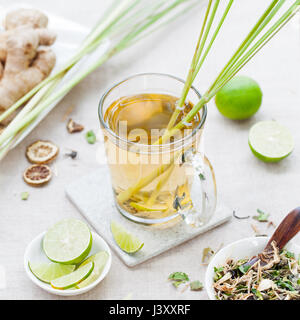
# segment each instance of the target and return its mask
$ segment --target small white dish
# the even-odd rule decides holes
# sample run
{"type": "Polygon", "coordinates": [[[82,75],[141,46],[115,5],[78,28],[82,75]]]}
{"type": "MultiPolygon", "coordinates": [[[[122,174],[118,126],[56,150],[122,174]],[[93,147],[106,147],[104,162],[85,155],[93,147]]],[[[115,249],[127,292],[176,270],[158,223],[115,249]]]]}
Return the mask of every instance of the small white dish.
{"type": "Polygon", "coordinates": [[[109,257],[107,262],[102,273],[98,279],[89,285],[83,288],[79,289],[74,289],[60,290],[52,288],[50,284],[45,283],[36,278],[29,268],[28,263],[29,261],[36,262],[50,262],[43,251],[42,245],[42,241],[44,236],[46,232],[43,232],[31,241],[28,245],[25,251],[24,258],[24,267],[27,275],[31,281],[41,288],[50,293],[63,296],[73,296],[81,294],[86,292],[92,289],[102,281],[108,273],[111,266],[111,262],[112,258],[110,249],[106,242],[97,234],[94,232],[92,232],[93,242],[91,250],[89,256],[93,255],[100,251],[104,250],[108,253],[109,257]]]}
{"type": "MultiPolygon", "coordinates": [[[[214,267],[219,267],[223,265],[228,258],[239,259],[250,258],[254,256],[263,251],[269,239],[268,237],[252,237],[239,240],[228,245],[219,251],[213,258],[210,262],[207,268],[205,278],[205,287],[210,300],[216,300],[215,294],[213,286],[214,267]]],[[[288,250],[292,252],[297,256],[300,252],[300,247],[292,242],[290,242],[284,247],[288,250]]]]}

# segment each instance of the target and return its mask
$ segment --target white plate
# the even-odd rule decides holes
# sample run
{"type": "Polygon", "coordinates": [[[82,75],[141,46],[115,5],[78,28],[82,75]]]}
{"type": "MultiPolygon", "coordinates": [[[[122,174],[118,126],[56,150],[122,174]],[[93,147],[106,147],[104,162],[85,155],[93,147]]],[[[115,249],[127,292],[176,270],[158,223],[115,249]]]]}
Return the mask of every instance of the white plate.
{"type": "Polygon", "coordinates": [[[43,250],[42,245],[42,240],[46,232],[43,232],[31,241],[27,247],[24,256],[24,267],[27,275],[31,281],[41,288],[50,293],[63,296],[72,296],[81,294],[86,292],[90,290],[100,283],[105,277],[108,273],[110,269],[112,260],[110,248],[107,244],[99,235],[92,231],[93,242],[90,254],[88,255],[90,256],[98,252],[103,250],[107,252],[109,256],[108,260],[106,264],[102,273],[98,279],[89,285],[83,288],[79,289],[74,289],[60,290],[52,288],[49,284],[43,282],[36,278],[29,268],[28,263],[29,261],[34,262],[50,262],[46,256],[43,250]]]}
{"type": "MultiPolygon", "coordinates": [[[[269,239],[268,237],[252,237],[239,240],[228,245],[222,249],[216,254],[208,265],[205,277],[205,287],[208,294],[210,300],[216,300],[214,291],[213,286],[214,267],[219,267],[223,265],[225,261],[229,258],[238,259],[250,258],[254,256],[263,251],[269,239]]],[[[292,242],[289,242],[285,248],[292,252],[296,255],[300,254],[300,247],[292,242]]]]}
{"type": "MultiPolygon", "coordinates": [[[[52,74],[61,69],[61,68],[74,54],[90,31],[88,28],[77,23],[48,12],[41,10],[43,12],[48,16],[49,23],[47,27],[56,33],[57,37],[56,42],[50,47],[56,55],[56,64],[52,72],[52,74]]],[[[74,67],[69,71],[61,82],[53,92],[54,93],[60,89],[68,80],[72,79],[77,72],[85,70],[105,52],[109,46],[109,41],[107,38],[96,50],[85,57],[74,67]]],[[[12,149],[15,147],[33,130],[64,97],[67,93],[50,105],[22,132],[14,144],[9,148],[12,149]]],[[[20,8],[34,8],[26,4],[18,3],[8,7],[0,6],[0,32],[3,31],[1,24],[8,11],[20,8]]],[[[35,9],[39,9],[37,6],[35,9]]]]}

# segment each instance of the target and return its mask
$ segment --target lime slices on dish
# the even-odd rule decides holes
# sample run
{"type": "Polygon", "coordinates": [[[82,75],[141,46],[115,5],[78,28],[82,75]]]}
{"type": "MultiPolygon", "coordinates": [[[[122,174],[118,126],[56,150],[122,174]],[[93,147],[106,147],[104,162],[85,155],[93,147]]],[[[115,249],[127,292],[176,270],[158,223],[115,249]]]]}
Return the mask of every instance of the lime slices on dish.
{"type": "Polygon", "coordinates": [[[48,230],[44,237],[43,242],[43,248],[46,255],[51,261],[64,264],[75,264],[79,263],[86,258],[90,251],[92,244],[92,236],[90,231],[87,225],[83,222],[79,220],[75,219],[64,219],[56,224],[48,230]]]}
{"type": "Polygon", "coordinates": [[[80,268],[91,262],[94,262],[94,268],[92,272],[86,279],[79,283],[76,287],[78,288],[82,288],[88,286],[99,278],[108,260],[109,256],[107,252],[106,251],[102,251],[88,258],[84,261],[83,261],[79,267],[80,268]]]}
{"type": "Polygon", "coordinates": [[[144,243],[142,242],[136,237],[131,234],[124,228],[120,225],[113,221],[111,223],[111,231],[113,235],[114,239],[119,247],[124,251],[128,253],[134,253],[138,251],[143,247],[144,243]]]}
{"type": "Polygon", "coordinates": [[[283,126],[275,121],[263,121],[257,123],[250,129],[249,136],[249,145],[254,155],[261,160],[267,162],[277,162],[287,157],[293,151],[294,145],[294,140],[288,129],[283,126]]]}
{"type": "Polygon", "coordinates": [[[91,274],[94,268],[94,262],[91,262],[69,274],[56,279],[51,281],[51,285],[53,288],[63,290],[71,288],[77,285],[91,274]]]}
{"type": "Polygon", "coordinates": [[[74,271],[76,266],[72,265],[64,265],[56,263],[32,263],[28,262],[28,264],[29,268],[34,275],[40,280],[44,282],[49,283],[53,280],[68,274],[74,271]]]}

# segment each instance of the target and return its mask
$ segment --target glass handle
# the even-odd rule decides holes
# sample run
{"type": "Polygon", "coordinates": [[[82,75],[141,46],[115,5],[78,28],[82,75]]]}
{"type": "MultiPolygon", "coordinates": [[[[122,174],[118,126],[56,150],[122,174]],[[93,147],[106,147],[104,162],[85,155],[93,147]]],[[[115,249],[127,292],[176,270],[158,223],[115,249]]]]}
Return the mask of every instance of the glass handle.
{"type": "Polygon", "coordinates": [[[203,154],[197,151],[190,151],[185,157],[186,164],[192,166],[194,172],[193,179],[190,190],[190,195],[191,201],[190,205],[179,209],[178,212],[182,217],[187,224],[195,227],[199,227],[207,223],[214,213],[216,208],[217,200],[217,192],[216,181],[214,171],[212,166],[210,162],[207,157],[203,154]]]}

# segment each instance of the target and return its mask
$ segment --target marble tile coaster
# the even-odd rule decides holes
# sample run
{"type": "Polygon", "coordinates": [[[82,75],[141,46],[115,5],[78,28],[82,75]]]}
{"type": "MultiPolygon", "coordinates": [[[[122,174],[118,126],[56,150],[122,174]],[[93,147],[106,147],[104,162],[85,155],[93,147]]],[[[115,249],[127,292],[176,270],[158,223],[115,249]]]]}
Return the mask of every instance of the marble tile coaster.
{"type": "Polygon", "coordinates": [[[214,216],[205,226],[198,228],[193,228],[188,226],[183,222],[178,223],[173,227],[162,229],[142,225],[134,223],[125,218],[119,213],[114,204],[109,174],[106,166],[104,166],[91,174],[81,178],[67,186],[66,193],[69,198],[96,231],[107,241],[110,246],[127,266],[132,267],[137,265],[174,247],[222,224],[230,219],[232,215],[232,210],[220,203],[214,216]],[[134,234],[145,243],[142,250],[132,255],[127,254],[120,249],[115,243],[110,230],[110,224],[111,220],[121,223],[126,229],[134,234]]]}

